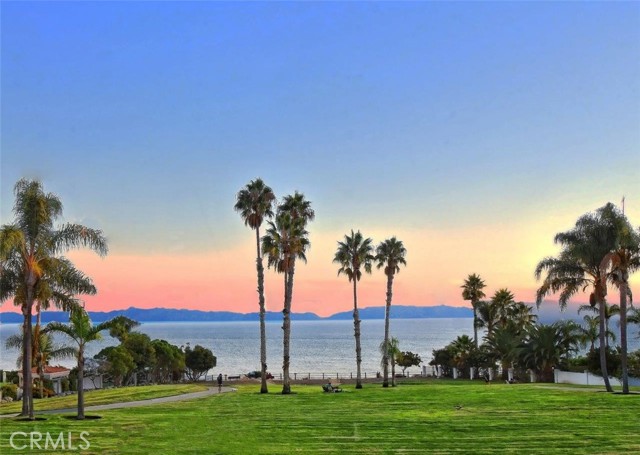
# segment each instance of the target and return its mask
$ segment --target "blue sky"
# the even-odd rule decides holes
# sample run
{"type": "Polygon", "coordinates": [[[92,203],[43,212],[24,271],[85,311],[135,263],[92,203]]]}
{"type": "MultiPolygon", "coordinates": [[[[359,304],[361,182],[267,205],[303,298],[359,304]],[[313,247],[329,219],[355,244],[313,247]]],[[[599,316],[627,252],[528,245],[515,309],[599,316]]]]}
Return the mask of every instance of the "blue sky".
{"type": "MultiPolygon", "coordinates": [[[[342,234],[353,228],[381,236],[403,235],[418,264],[408,278],[406,303],[449,303],[458,292],[452,283],[475,271],[522,291],[521,299],[530,300],[534,259],[553,253],[552,234],[568,228],[580,214],[626,195],[629,217],[640,224],[640,2],[346,3],[82,2],[2,2],[2,121],[0,186],[2,223],[11,219],[12,186],[19,177],[37,177],[64,199],[67,218],[105,230],[114,255],[187,257],[205,252],[212,263],[235,249],[248,252],[247,286],[252,290],[250,236],[231,209],[235,192],[250,179],[261,176],[281,195],[300,189],[314,202],[318,216],[312,230],[315,250],[325,255],[310,255],[310,270],[327,282],[336,278],[329,254],[342,234]],[[419,282],[439,268],[442,254],[456,254],[465,260],[434,277],[426,291],[419,282]],[[508,237],[538,249],[515,252],[499,240],[508,237]],[[528,261],[516,275],[508,275],[516,267],[511,261],[528,261]],[[422,239],[449,239],[453,244],[446,250],[439,241],[422,239]],[[473,238],[485,244],[473,252],[473,238]],[[458,242],[465,251],[450,251],[458,242]]],[[[246,271],[231,268],[235,277],[246,271]]]]}

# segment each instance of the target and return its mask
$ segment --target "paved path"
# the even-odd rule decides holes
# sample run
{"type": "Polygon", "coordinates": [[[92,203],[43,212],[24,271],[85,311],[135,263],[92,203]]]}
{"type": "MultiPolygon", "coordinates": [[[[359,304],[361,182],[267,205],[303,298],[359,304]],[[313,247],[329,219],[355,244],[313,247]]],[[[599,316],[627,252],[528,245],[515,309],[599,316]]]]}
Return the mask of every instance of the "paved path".
{"type": "MultiPolygon", "coordinates": [[[[219,393],[218,387],[210,387],[205,391],[182,394],[136,401],[114,403],[101,405],[85,406],[85,413],[93,411],[99,411],[115,409],[148,406],[165,403],[175,402],[201,398],[220,393],[235,392],[237,389],[230,387],[223,387],[219,393]]],[[[77,412],[77,407],[60,409],[39,411],[35,410],[35,415],[48,414],[56,414],[77,412]]],[[[20,414],[9,414],[5,415],[0,415],[0,418],[9,418],[16,417],[20,414]]]]}

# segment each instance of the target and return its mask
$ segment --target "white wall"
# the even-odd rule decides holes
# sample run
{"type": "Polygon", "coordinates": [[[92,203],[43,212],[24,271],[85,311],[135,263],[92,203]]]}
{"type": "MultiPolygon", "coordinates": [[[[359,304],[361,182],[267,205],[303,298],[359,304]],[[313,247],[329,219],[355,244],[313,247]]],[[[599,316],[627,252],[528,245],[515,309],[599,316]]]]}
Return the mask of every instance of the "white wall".
{"type": "MultiPolygon", "coordinates": [[[[593,385],[604,386],[604,381],[603,377],[587,372],[580,373],[563,371],[554,369],[555,383],[560,383],[580,385],[593,385]]],[[[640,386],[640,378],[633,378],[629,377],[629,386],[640,386]]],[[[610,377],[610,382],[612,386],[620,386],[622,385],[620,380],[616,378],[610,377]]]]}

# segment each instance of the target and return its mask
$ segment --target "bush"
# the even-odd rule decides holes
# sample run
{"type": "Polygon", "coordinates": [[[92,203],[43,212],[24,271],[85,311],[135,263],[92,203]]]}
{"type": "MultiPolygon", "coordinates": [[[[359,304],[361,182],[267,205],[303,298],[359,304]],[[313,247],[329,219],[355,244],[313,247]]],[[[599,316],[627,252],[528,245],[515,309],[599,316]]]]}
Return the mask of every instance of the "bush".
{"type": "Polygon", "coordinates": [[[70,391],[70,382],[68,378],[64,378],[61,380],[61,384],[62,392],[66,392],[65,393],[70,391]]]}
{"type": "Polygon", "coordinates": [[[4,398],[9,397],[13,399],[13,400],[17,400],[17,390],[18,388],[16,384],[10,383],[6,383],[8,384],[4,384],[1,386],[2,396],[4,398]]]}
{"type": "Polygon", "coordinates": [[[44,395],[40,396],[40,388],[36,386],[34,386],[33,391],[33,397],[36,398],[47,398],[55,395],[55,392],[51,389],[44,387],[43,390],[43,394],[44,395]]]}

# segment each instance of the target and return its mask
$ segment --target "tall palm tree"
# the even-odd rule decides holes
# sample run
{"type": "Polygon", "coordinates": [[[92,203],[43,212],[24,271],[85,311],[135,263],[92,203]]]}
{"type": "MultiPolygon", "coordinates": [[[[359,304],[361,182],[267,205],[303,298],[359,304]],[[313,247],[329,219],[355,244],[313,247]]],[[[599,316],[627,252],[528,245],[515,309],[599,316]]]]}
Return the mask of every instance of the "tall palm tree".
{"type": "Polygon", "coordinates": [[[640,269],[640,230],[636,232],[625,216],[614,207],[605,207],[603,213],[607,220],[616,228],[617,236],[615,245],[613,250],[602,259],[601,268],[607,270],[610,266],[612,270],[609,276],[614,285],[619,288],[620,303],[619,307],[620,313],[620,328],[621,362],[622,382],[623,394],[629,393],[627,356],[627,297],[631,294],[628,283],[629,274],[640,269]]]}
{"type": "MultiPolygon", "coordinates": [[[[584,343],[589,345],[591,350],[595,350],[595,343],[599,338],[599,317],[595,316],[585,315],[583,318],[584,324],[581,329],[582,337],[584,343]]],[[[611,339],[615,343],[615,333],[607,329],[606,338],[607,340],[611,339]]],[[[590,308],[592,307],[586,305],[590,308]]]]}
{"type": "Polygon", "coordinates": [[[591,290],[589,299],[592,306],[598,306],[600,319],[600,358],[601,368],[607,392],[613,391],[608,376],[606,357],[605,301],[607,293],[607,274],[603,272],[601,265],[603,258],[614,249],[617,236],[616,227],[607,222],[603,212],[612,209],[613,205],[609,203],[595,212],[585,214],[578,219],[573,229],[557,234],[554,239],[555,243],[560,245],[561,250],[558,256],[545,258],[538,263],[535,270],[535,275],[538,280],[546,273],[541,286],[537,291],[536,302],[539,306],[546,295],[559,293],[559,306],[564,309],[569,299],[577,293],[591,290]]]}
{"type": "MultiPolygon", "coordinates": [[[[384,343],[388,346],[390,334],[390,309],[392,300],[393,282],[396,273],[399,273],[401,264],[406,266],[406,249],[401,241],[399,241],[395,236],[380,243],[377,248],[375,259],[378,269],[384,268],[384,272],[387,277],[386,306],[385,309],[385,328],[384,343]]],[[[388,368],[388,355],[386,350],[383,354],[384,375],[383,380],[383,387],[388,387],[388,377],[389,373],[388,368]]]]}
{"type": "Polygon", "coordinates": [[[485,338],[492,333],[499,324],[500,317],[499,308],[490,301],[480,301],[477,305],[477,327],[486,329],[485,338]]]}
{"type": "Polygon", "coordinates": [[[283,340],[283,394],[291,393],[289,369],[290,365],[290,338],[291,322],[290,318],[296,260],[300,259],[306,262],[306,251],[310,245],[306,224],[315,217],[310,207],[310,202],[306,200],[302,194],[296,192],[295,196],[287,196],[278,208],[275,218],[275,222],[269,221],[266,234],[262,239],[262,253],[267,255],[268,265],[284,276],[283,340]]]}
{"type": "Polygon", "coordinates": [[[96,290],[91,279],[75,268],[72,263],[60,254],[72,248],[87,247],[104,256],[107,252],[107,244],[102,232],[77,224],[65,224],[56,229],[53,224],[62,214],[62,204],[57,194],[45,193],[40,182],[33,180],[21,179],[15,184],[14,193],[16,198],[13,211],[16,218],[12,224],[3,225],[0,229],[0,303],[12,298],[15,305],[20,306],[24,318],[23,325],[23,377],[24,387],[23,392],[22,415],[33,419],[32,378],[31,370],[32,358],[32,313],[36,302],[51,302],[59,308],[66,309],[78,306],[78,301],[74,296],[78,294],[95,294],[96,290]]]}
{"type": "Polygon", "coordinates": [[[476,349],[478,346],[478,336],[477,332],[478,326],[477,308],[479,303],[485,296],[483,290],[486,286],[484,282],[480,277],[480,276],[475,274],[470,274],[461,287],[463,289],[462,294],[463,299],[470,301],[473,309],[474,340],[476,349]]]}
{"type": "Polygon", "coordinates": [[[69,321],[69,325],[57,322],[52,322],[47,325],[44,330],[46,333],[55,332],[63,333],[74,341],[77,345],[78,391],[78,410],[77,419],[81,420],[85,418],[84,409],[84,389],[83,385],[84,379],[84,365],[85,361],[84,356],[86,345],[90,343],[101,339],[100,332],[110,329],[115,323],[111,320],[94,326],[91,321],[89,316],[84,309],[79,309],[71,312],[69,321]]]}
{"type": "Polygon", "coordinates": [[[256,231],[256,244],[257,254],[256,263],[258,287],[260,330],[260,350],[261,372],[261,393],[268,393],[267,381],[266,344],[265,304],[264,287],[264,270],[260,242],[260,228],[264,220],[273,217],[273,205],[275,200],[275,196],[272,190],[269,186],[265,185],[261,178],[249,182],[244,188],[237,193],[236,202],[234,209],[239,212],[244,221],[245,225],[256,231]]]}
{"type": "Polygon", "coordinates": [[[351,235],[344,235],[344,241],[339,241],[337,250],[334,257],[333,262],[340,265],[337,275],[345,274],[349,281],[353,283],[353,295],[354,309],[353,313],[354,325],[354,332],[356,347],[357,378],[356,387],[358,389],[362,388],[361,377],[361,359],[360,323],[357,299],[357,283],[361,278],[363,268],[365,272],[370,274],[372,270],[373,253],[372,238],[364,238],[359,230],[356,234],[351,229],[351,235]]]}

